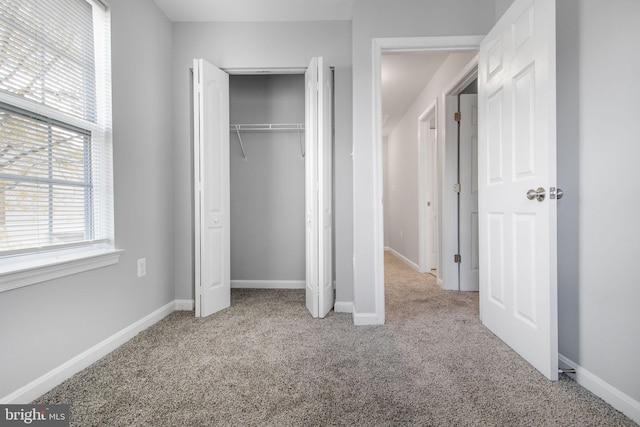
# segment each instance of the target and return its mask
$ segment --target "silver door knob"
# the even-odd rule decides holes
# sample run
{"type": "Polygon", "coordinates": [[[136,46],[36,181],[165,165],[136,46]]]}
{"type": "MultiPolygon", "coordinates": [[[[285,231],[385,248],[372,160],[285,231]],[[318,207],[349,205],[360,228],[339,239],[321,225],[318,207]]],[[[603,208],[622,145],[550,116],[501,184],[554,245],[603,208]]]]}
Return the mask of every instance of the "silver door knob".
{"type": "Polygon", "coordinates": [[[530,189],[527,193],[527,198],[530,200],[536,199],[540,202],[542,202],[545,198],[546,193],[544,187],[540,187],[536,190],[530,189]]]}

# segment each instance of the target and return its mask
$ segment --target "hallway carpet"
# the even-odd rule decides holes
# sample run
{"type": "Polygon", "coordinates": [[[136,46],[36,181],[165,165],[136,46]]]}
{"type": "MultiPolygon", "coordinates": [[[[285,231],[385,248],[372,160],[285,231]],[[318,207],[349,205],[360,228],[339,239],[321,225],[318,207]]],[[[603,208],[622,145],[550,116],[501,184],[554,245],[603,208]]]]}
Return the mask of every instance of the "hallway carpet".
{"type": "Polygon", "coordinates": [[[197,320],[192,312],[176,312],[140,334],[115,351],[38,399],[35,403],[70,403],[72,426],[314,426],[337,425],[364,426],[634,426],[629,419],[564,375],[557,383],[545,379],[482,325],[478,318],[478,301],[476,293],[447,292],[438,288],[432,275],[420,275],[389,254],[385,256],[387,324],[379,326],[353,326],[351,315],[331,312],[325,319],[312,319],[306,310],[304,290],[232,290],[232,307],[207,318],[197,320]]]}

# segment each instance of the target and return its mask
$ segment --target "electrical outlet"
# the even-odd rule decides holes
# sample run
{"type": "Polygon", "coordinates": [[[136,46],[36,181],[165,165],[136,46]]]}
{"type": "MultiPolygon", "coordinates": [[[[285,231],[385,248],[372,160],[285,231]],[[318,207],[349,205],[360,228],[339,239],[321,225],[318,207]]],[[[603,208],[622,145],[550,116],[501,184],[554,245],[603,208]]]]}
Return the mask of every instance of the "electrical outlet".
{"type": "Polygon", "coordinates": [[[137,260],[137,277],[140,278],[144,277],[146,274],[146,258],[141,258],[137,260]]]}

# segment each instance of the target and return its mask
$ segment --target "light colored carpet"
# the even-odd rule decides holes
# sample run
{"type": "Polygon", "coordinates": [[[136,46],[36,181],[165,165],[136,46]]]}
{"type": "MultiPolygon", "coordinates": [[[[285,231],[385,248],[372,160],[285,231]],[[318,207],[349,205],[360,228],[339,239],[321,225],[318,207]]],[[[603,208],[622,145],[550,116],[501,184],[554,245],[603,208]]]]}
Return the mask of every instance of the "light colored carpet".
{"type": "Polygon", "coordinates": [[[331,313],[325,320],[312,320],[304,306],[304,290],[232,290],[232,308],[203,319],[196,319],[192,312],[177,312],[132,339],[123,346],[38,399],[35,403],[70,403],[73,426],[151,426],[266,425],[289,426],[357,425],[368,426],[416,425],[423,426],[634,426],[633,422],[565,376],[555,384],[545,379],[485,328],[479,322],[477,294],[446,292],[437,287],[433,276],[417,274],[394,257],[386,255],[387,324],[382,326],[353,326],[351,315],[331,313]]]}

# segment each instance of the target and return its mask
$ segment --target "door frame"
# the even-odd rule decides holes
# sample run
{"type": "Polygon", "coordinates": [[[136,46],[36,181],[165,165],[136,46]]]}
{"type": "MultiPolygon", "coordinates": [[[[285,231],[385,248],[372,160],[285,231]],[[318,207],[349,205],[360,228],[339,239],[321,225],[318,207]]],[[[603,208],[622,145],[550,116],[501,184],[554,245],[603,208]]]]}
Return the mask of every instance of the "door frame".
{"type": "MultiPolygon", "coordinates": [[[[374,206],[374,261],[375,309],[378,324],[385,324],[384,267],[384,216],[382,200],[383,200],[383,151],[381,65],[383,52],[452,52],[479,51],[480,45],[485,36],[484,35],[471,36],[417,37],[383,38],[373,38],[372,67],[373,126],[374,162],[373,168],[374,176],[373,189],[376,202],[374,206]]],[[[438,228],[442,231],[442,200],[438,200],[438,228]]],[[[439,164],[443,164],[444,149],[438,150],[439,164]]],[[[437,128],[444,129],[443,119],[439,116],[437,128]]],[[[442,136],[438,135],[438,148],[444,148],[442,142],[442,136]]],[[[438,252],[442,254],[442,244],[441,242],[438,252]]],[[[441,199],[442,187],[439,192],[441,199]]],[[[441,264],[442,257],[438,257],[441,264]]],[[[441,270],[440,264],[437,270],[441,270]]],[[[448,280],[444,276],[442,280],[448,280]]]]}

